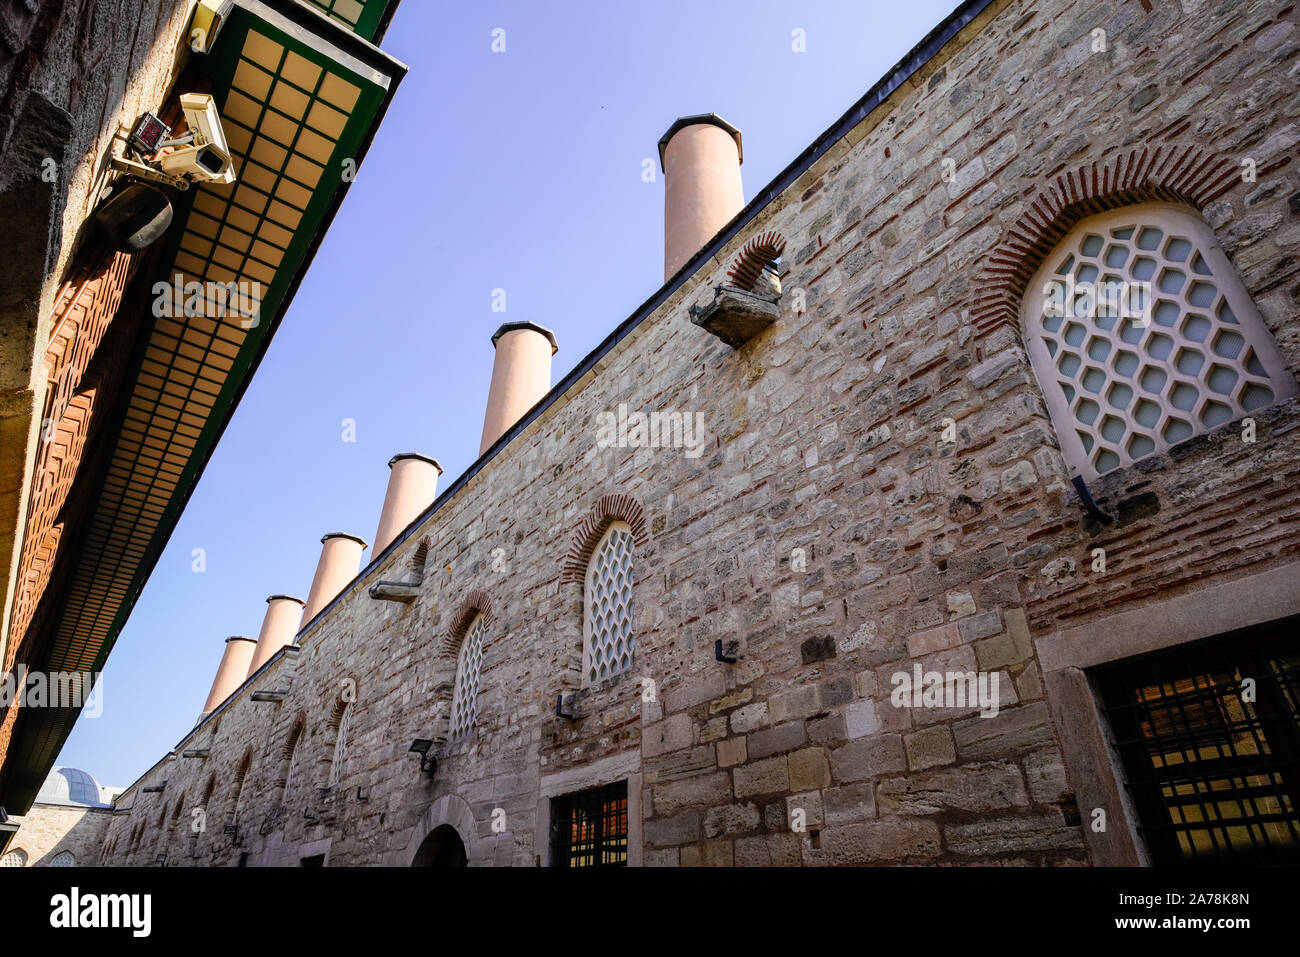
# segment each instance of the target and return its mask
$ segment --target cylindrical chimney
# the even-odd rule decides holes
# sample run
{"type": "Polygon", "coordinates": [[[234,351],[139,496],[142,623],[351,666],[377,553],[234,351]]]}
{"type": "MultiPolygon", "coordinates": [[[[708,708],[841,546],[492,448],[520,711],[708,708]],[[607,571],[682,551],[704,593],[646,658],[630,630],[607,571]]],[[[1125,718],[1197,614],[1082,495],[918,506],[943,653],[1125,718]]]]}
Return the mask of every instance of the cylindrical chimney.
{"type": "Polygon", "coordinates": [[[380,555],[406,527],[433,502],[436,496],[437,480],[443,470],[437,460],[415,453],[405,453],[394,456],[388,463],[391,471],[387,491],[374,541],[372,556],[380,555]]]}
{"type": "Polygon", "coordinates": [[[209,714],[225,701],[246,679],[248,672],[248,665],[253,655],[256,643],[252,638],[241,636],[233,636],[226,639],[225,649],[208,697],[203,710],[204,715],[209,714]]]}
{"type": "Polygon", "coordinates": [[[361,538],[345,533],[331,533],[323,536],[321,554],[301,619],[302,626],[308,624],[359,573],[361,556],[367,544],[361,538]]]}
{"type": "Polygon", "coordinates": [[[260,668],[283,647],[292,643],[298,631],[304,605],[302,599],[284,595],[272,595],[267,600],[267,608],[257,642],[256,648],[247,672],[249,677],[260,668]]]}
{"type": "Polygon", "coordinates": [[[554,335],[550,330],[531,322],[513,322],[502,325],[492,338],[496,351],[479,455],[483,454],[550,390],[551,357],[559,350],[554,335]]]}
{"type": "Polygon", "coordinates": [[[740,131],[717,115],[711,113],[678,118],[660,140],[658,146],[665,182],[664,281],[668,280],[728,222],[744,207],[744,201],[740,167],[743,159],[740,131]]]}

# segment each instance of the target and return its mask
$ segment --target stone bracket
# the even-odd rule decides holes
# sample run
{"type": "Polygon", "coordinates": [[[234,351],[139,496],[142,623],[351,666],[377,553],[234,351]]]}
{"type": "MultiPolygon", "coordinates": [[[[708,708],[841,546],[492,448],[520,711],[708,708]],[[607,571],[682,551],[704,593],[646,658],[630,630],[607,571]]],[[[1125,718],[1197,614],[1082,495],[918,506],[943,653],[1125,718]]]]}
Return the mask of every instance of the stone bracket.
{"type": "Polygon", "coordinates": [[[419,593],[420,582],[410,583],[386,581],[381,581],[370,587],[368,593],[372,599],[400,602],[404,604],[409,604],[417,598],[419,593]]]}
{"type": "Polygon", "coordinates": [[[779,296],[775,299],[760,296],[733,286],[719,285],[714,287],[714,300],[706,306],[692,306],[690,310],[691,321],[736,350],[747,341],[773,324],[780,316],[779,296]]]}

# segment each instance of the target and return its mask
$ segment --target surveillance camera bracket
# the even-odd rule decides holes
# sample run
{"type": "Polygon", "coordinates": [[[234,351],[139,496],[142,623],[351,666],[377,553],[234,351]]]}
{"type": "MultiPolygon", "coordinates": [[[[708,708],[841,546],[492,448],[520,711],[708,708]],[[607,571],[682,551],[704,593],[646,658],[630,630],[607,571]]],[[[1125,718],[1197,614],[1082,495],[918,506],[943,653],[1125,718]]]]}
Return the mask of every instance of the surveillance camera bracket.
{"type": "MultiPolygon", "coordinates": [[[[150,165],[129,146],[130,129],[119,125],[110,157],[110,169],[117,174],[133,176],[139,179],[171,187],[181,191],[187,191],[190,186],[188,179],[167,173],[150,165]]],[[[192,138],[193,133],[185,134],[192,138]]],[[[169,141],[166,145],[173,145],[169,141]]]]}

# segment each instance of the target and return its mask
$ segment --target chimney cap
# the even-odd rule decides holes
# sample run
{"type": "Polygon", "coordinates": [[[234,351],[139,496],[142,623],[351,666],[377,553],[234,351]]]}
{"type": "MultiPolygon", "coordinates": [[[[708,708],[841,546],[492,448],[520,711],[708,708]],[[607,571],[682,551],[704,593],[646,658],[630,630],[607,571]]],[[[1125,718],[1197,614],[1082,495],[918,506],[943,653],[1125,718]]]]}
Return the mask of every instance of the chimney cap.
{"type": "Polygon", "coordinates": [[[391,468],[393,464],[401,460],[408,459],[415,459],[423,461],[434,466],[440,475],[444,471],[440,464],[436,459],[419,453],[409,452],[396,454],[389,460],[388,465],[391,468]]]}
{"type": "Polygon", "coordinates": [[[237,635],[228,637],[225,641],[227,644],[233,641],[246,641],[256,643],[257,639],[246,636],[239,636],[237,635]]]}
{"type": "Polygon", "coordinates": [[[286,600],[296,602],[301,605],[305,605],[304,600],[296,597],[284,594],[273,594],[266,599],[267,603],[278,600],[286,600]]]}
{"type": "Polygon", "coordinates": [[[358,536],[353,535],[349,533],[337,532],[332,532],[324,535],[321,540],[322,544],[330,539],[337,538],[343,538],[350,539],[359,543],[363,549],[368,547],[368,543],[358,536]]]}
{"type": "Polygon", "coordinates": [[[520,330],[530,330],[540,333],[548,339],[551,345],[553,356],[559,350],[556,338],[552,331],[536,323],[529,321],[505,322],[492,337],[491,341],[495,347],[499,338],[509,332],[520,330]]]}
{"type": "Polygon", "coordinates": [[[707,113],[680,117],[674,122],[660,139],[658,143],[658,149],[661,166],[661,171],[667,172],[664,161],[666,146],[673,136],[684,127],[694,125],[715,125],[731,135],[737,145],[738,161],[743,164],[742,136],[739,129],[715,113],[707,113]]]}

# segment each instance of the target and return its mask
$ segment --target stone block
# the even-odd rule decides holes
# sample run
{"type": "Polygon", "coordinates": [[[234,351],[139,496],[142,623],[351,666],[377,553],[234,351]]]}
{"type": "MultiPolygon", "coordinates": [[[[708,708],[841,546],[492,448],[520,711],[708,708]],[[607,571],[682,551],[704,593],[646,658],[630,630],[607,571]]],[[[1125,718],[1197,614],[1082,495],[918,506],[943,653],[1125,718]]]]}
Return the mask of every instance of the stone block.
{"type": "Polygon", "coordinates": [[[834,780],[839,783],[853,782],[905,770],[906,760],[901,734],[881,734],[855,740],[831,752],[831,762],[834,780]]]}
{"type": "Polygon", "coordinates": [[[784,755],[739,766],[734,769],[735,793],[737,799],[759,794],[769,794],[783,792],[789,790],[788,762],[784,755]]]}

